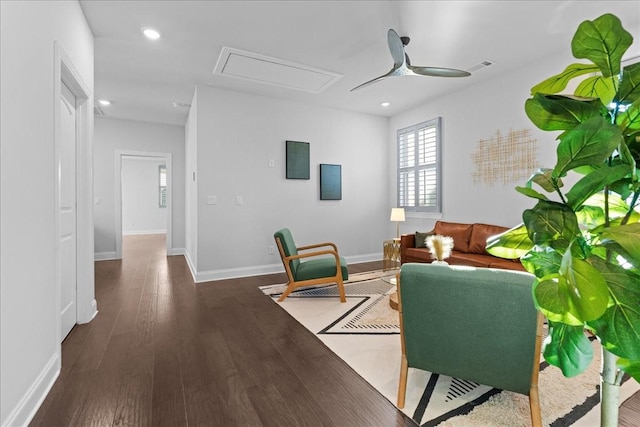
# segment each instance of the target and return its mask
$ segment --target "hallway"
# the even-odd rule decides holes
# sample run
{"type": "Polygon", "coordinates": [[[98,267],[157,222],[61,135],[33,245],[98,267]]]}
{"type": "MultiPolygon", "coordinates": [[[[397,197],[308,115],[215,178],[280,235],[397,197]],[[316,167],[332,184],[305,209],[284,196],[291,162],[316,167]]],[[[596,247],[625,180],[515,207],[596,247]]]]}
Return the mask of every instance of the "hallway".
{"type": "MultiPolygon", "coordinates": [[[[183,256],[165,257],[164,235],[125,236],[122,261],[101,261],[96,263],[96,297],[100,313],[93,322],[75,327],[63,344],[63,367],[59,378],[30,425],[35,426],[164,426],[206,425],[211,426],[269,425],[278,426],[408,426],[415,425],[312,335],[259,291],[257,286],[284,281],[284,274],[227,280],[195,285],[183,256]]],[[[379,268],[380,263],[359,264],[349,271],[356,272],[379,268]]]]}

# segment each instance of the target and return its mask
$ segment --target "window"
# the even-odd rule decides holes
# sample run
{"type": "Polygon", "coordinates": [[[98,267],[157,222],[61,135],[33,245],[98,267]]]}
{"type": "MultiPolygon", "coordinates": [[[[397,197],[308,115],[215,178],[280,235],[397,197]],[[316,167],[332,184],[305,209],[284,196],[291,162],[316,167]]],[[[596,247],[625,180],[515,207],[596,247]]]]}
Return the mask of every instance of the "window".
{"type": "Polygon", "coordinates": [[[441,138],[441,117],[409,127],[397,131],[398,150],[398,166],[397,187],[398,207],[404,207],[406,210],[439,213],[441,212],[441,173],[440,160],[441,138]]]}
{"type": "Polygon", "coordinates": [[[165,165],[160,165],[159,168],[159,208],[167,208],[167,170],[165,165]]]}

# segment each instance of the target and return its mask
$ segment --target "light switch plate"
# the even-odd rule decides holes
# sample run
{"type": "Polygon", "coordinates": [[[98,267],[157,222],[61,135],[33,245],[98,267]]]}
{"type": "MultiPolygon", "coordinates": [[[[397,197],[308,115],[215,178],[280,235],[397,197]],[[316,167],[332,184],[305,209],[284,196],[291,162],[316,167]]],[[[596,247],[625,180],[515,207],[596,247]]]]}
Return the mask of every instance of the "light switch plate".
{"type": "Polygon", "coordinates": [[[207,205],[216,205],[217,203],[217,196],[207,196],[206,202],[207,200],[207,205]]]}

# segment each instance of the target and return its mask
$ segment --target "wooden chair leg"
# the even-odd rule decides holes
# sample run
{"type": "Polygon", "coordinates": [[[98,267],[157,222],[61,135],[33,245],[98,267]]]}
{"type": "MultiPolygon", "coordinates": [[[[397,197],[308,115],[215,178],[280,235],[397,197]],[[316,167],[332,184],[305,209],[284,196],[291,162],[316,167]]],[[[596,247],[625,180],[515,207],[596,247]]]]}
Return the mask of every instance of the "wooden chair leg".
{"type": "Polygon", "coordinates": [[[529,394],[530,411],[531,413],[532,427],[542,427],[541,412],[538,389],[537,385],[531,387],[529,394]]]}
{"type": "Polygon", "coordinates": [[[346,301],[346,297],[343,280],[341,278],[339,281],[338,279],[337,285],[339,292],[340,298],[340,302],[345,303],[346,301]]]}
{"type": "Polygon", "coordinates": [[[402,356],[399,383],[397,405],[400,409],[404,408],[405,402],[407,382],[408,372],[408,363],[405,355],[403,354],[402,356]]]}
{"type": "Polygon", "coordinates": [[[284,301],[289,294],[296,288],[290,284],[287,288],[281,295],[278,300],[278,302],[280,302],[284,301]]]}

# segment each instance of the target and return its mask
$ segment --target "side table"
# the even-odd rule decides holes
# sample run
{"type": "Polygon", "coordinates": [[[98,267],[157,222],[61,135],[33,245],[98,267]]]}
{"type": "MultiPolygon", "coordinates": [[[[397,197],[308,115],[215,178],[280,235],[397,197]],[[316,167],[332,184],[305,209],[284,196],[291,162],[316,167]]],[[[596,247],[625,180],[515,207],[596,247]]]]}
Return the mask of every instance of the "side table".
{"type": "Polygon", "coordinates": [[[388,270],[398,268],[400,265],[400,239],[394,239],[392,240],[387,240],[383,242],[383,270],[388,270]]]}

